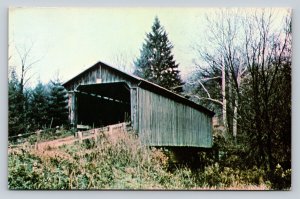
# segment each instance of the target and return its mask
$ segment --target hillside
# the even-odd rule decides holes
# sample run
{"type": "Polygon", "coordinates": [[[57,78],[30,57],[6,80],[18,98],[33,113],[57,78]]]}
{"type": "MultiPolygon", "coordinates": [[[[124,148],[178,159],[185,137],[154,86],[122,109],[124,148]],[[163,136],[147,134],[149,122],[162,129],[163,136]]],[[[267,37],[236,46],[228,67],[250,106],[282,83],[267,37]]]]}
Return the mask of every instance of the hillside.
{"type": "Polygon", "coordinates": [[[246,171],[234,170],[231,168],[222,168],[216,163],[206,167],[202,170],[192,170],[186,167],[180,167],[170,170],[168,157],[159,149],[146,147],[142,145],[133,133],[115,132],[112,137],[102,134],[97,140],[91,139],[84,140],[83,143],[76,142],[70,145],[64,145],[58,148],[53,148],[49,147],[45,149],[35,150],[33,146],[26,142],[16,148],[12,148],[8,150],[8,188],[11,189],[159,189],[232,189],[261,190],[270,189],[270,186],[262,183],[260,170],[256,169],[246,171]]]}

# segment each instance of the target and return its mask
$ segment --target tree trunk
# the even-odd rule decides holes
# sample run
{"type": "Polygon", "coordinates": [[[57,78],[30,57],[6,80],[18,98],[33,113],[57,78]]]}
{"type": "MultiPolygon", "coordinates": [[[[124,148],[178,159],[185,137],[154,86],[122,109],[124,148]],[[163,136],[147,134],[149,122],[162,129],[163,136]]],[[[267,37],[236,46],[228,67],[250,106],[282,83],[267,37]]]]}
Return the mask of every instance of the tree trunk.
{"type": "Polygon", "coordinates": [[[239,91],[241,83],[243,73],[246,72],[244,71],[246,70],[242,71],[241,67],[239,67],[236,81],[237,83],[236,94],[234,99],[234,103],[233,118],[233,136],[236,143],[237,141],[237,127],[238,123],[237,121],[238,115],[239,99],[240,91],[239,91]]]}
{"type": "Polygon", "coordinates": [[[236,143],[237,131],[237,116],[238,110],[237,112],[238,108],[238,98],[239,97],[235,96],[234,104],[233,117],[233,136],[236,143]]]}
{"type": "Polygon", "coordinates": [[[225,71],[225,66],[223,62],[222,65],[222,100],[223,98],[222,102],[223,106],[222,105],[223,120],[224,130],[227,131],[227,107],[226,94],[226,90],[225,92],[226,87],[224,86],[226,86],[225,71]]]}

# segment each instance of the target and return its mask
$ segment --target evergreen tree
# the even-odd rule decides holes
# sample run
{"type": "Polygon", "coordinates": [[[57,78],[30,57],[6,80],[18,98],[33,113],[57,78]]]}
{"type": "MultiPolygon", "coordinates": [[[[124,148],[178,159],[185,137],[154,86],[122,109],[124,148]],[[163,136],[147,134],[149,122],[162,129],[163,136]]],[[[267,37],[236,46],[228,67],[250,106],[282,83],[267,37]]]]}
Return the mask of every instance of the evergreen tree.
{"type": "Polygon", "coordinates": [[[10,80],[9,78],[8,91],[8,99],[9,105],[8,116],[9,136],[17,135],[23,132],[25,128],[25,125],[23,121],[23,97],[20,91],[20,84],[16,74],[15,70],[12,70],[10,80]]]}
{"type": "Polygon", "coordinates": [[[8,114],[9,132],[9,136],[12,136],[20,134],[26,133],[32,128],[32,124],[29,121],[28,109],[29,103],[29,97],[31,94],[31,90],[29,89],[22,89],[20,82],[14,69],[11,72],[8,84],[8,102],[9,100],[8,109],[8,114]]]}
{"type": "Polygon", "coordinates": [[[50,91],[49,102],[49,118],[51,121],[51,126],[59,126],[67,123],[68,121],[68,113],[67,100],[68,98],[66,89],[64,88],[59,80],[54,80],[56,81],[51,81],[50,91]]]}
{"type": "Polygon", "coordinates": [[[31,120],[31,121],[35,128],[39,128],[44,127],[47,125],[49,125],[48,108],[49,107],[48,102],[48,94],[45,85],[43,85],[40,81],[36,86],[32,93],[31,99],[29,105],[29,116],[31,120]]]}
{"type": "Polygon", "coordinates": [[[136,70],[135,68],[134,74],[149,81],[159,85],[170,90],[177,92],[182,92],[182,83],[178,69],[178,65],[175,61],[171,51],[173,47],[172,43],[168,40],[168,36],[164,28],[160,24],[159,20],[156,16],[154,23],[152,27],[152,31],[146,35],[145,43],[144,43],[140,52],[140,56],[135,62],[136,70]]]}

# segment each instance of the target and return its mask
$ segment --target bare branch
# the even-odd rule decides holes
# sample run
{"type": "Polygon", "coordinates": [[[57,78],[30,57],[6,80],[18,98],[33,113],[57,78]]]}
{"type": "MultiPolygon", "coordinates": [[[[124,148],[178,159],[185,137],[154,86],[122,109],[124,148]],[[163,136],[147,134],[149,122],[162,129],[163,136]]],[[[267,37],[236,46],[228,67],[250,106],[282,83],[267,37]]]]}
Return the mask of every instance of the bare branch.
{"type": "Polygon", "coordinates": [[[33,74],[28,78],[25,80],[23,85],[25,86],[27,83],[32,77],[36,75],[36,73],[33,74]]]}
{"type": "Polygon", "coordinates": [[[198,82],[206,93],[209,99],[210,97],[211,99],[211,97],[208,91],[205,87],[201,81],[198,81],[198,82]]]}
{"type": "Polygon", "coordinates": [[[215,79],[219,79],[223,77],[219,76],[215,76],[217,77],[206,78],[200,79],[203,81],[207,81],[215,79]]]}
{"type": "Polygon", "coordinates": [[[223,103],[221,101],[208,97],[209,98],[205,97],[200,97],[196,95],[191,95],[194,97],[195,97],[200,100],[208,100],[219,104],[223,106],[223,103]]]}

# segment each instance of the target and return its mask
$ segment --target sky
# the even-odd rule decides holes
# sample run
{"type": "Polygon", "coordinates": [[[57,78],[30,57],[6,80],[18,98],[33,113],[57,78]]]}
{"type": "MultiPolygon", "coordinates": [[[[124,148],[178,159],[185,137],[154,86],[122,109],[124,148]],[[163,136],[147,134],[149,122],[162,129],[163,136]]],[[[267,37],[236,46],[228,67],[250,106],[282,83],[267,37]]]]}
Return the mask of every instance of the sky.
{"type": "Polygon", "coordinates": [[[9,37],[8,41],[9,49],[9,66],[15,66],[18,74],[20,71],[20,61],[18,53],[22,54],[31,47],[31,49],[26,63],[31,63],[37,61],[29,71],[27,77],[32,77],[29,84],[33,85],[39,80],[46,83],[51,79],[58,77],[64,82],[70,79],[95,63],[101,61],[116,67],[121,63],[126,63],[127,67],[121,69],[131,73],[133,69],[133,62],[140,54],[140,50],[146,37],[146,33],[150,32],[156,15],[168,34],[168,37],[174,47],[172,51],[175,59],[179,65],[179,69],[183,78],[184,79],[196,69],[192,60],[198,57],[193,47],[195,43],[205,43],[204,35],[207,31],[208,26],[205,17],[210,15],[215,9],[201,8],[10,8],[9,13],[9,37]]]}

